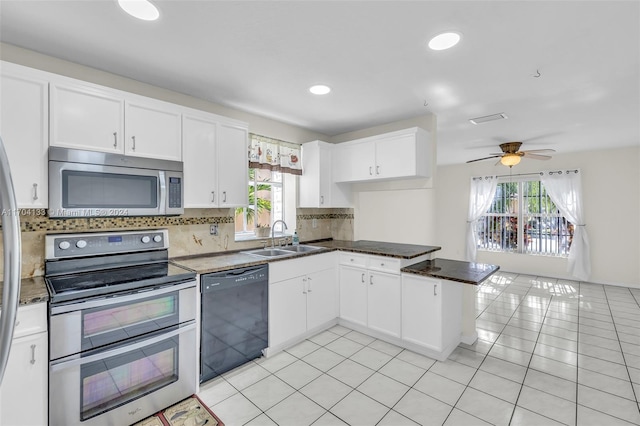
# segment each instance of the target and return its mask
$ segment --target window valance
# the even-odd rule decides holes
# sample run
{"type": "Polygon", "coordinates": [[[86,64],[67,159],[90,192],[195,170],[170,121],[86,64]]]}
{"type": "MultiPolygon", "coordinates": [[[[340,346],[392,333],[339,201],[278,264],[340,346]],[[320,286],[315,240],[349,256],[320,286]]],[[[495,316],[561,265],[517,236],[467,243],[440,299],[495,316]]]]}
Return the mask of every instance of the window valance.
{"type": "Polygon", "coordinates": [[[295,144],[254,134],[250,134],[249,151],[249,167],[269,170],[297,175],[302,175],[301,152],[300,145],[295,144]]]}

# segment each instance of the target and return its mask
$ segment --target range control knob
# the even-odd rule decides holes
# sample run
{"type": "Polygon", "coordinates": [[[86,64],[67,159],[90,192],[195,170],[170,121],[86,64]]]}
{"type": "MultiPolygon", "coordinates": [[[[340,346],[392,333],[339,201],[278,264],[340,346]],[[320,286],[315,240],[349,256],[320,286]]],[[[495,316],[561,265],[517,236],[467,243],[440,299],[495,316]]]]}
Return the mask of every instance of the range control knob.
{"type": "Polygon", "coordinates": [[[153,237],[153,241],[157,243],[161,242],[162,241],[162,237],[161,235],[157,235],[153,237]]]}
{"type": "Polygon", "coordinates": [[[87,246],[87,242],[84,240],[78,240],[76,243],[76,247],[82,249],[86,247],[87,246]]]}
{"type": "Polygon", "coordinates": [[[70,243],[67,241],[61,241],[58,246],[61,250],[66,250],[70,248],[70,243]]]}
{"type": "Polygon", "coordinates": [[[145,244],[149,243],[151,240],[152,239],[148,236],[144,236],[141,238],[141,242],[145,244]]]}

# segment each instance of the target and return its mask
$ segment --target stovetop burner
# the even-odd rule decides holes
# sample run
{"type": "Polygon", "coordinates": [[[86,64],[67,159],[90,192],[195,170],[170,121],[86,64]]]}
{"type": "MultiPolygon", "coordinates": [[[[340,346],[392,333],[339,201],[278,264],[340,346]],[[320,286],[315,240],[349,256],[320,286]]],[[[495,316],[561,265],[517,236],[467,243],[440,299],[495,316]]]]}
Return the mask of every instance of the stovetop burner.
{"type": "Polygon", "coordinates": [[[196,272],[168,262],[168,234],[166,230],[86,234],[59,234],[47,236],[47,253],[52,253],[45,263],[45,281],[49,291],[52,304],[76,300],[114,295],[150,287],[171,285],[195,279],[196,272]],[[70,253],[70,247],[74,247],[74,251],[70,253]]]}

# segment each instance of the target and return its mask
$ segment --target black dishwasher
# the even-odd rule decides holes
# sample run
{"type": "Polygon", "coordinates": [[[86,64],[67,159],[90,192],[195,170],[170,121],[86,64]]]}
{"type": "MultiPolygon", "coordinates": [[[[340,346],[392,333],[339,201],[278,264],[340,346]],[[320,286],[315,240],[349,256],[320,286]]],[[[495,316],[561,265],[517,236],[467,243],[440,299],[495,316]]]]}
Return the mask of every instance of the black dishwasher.
{"type": "Polygon", "coordinates": [[[201,275],[201,346],[200,383],[206,381],[262,355],[262,350],[268,346],[268,264],[257,267],[246,268],[201,275]]]}

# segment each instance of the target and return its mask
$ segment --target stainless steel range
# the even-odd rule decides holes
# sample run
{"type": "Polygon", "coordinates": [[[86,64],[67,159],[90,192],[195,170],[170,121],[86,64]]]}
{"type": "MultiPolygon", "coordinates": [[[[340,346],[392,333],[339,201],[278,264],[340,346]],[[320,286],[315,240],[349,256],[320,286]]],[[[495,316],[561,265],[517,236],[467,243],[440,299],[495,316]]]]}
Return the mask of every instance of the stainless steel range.
{"type": "Polygon", "coordinates": [[[130,232],[46,235],[45,280],[51,296],[49,314],[50,362],[49,425],[127,425],[138,421],[195,393],[198,379],[196,337],[196,273],[168,261],[168,230],[130,232]]]}

